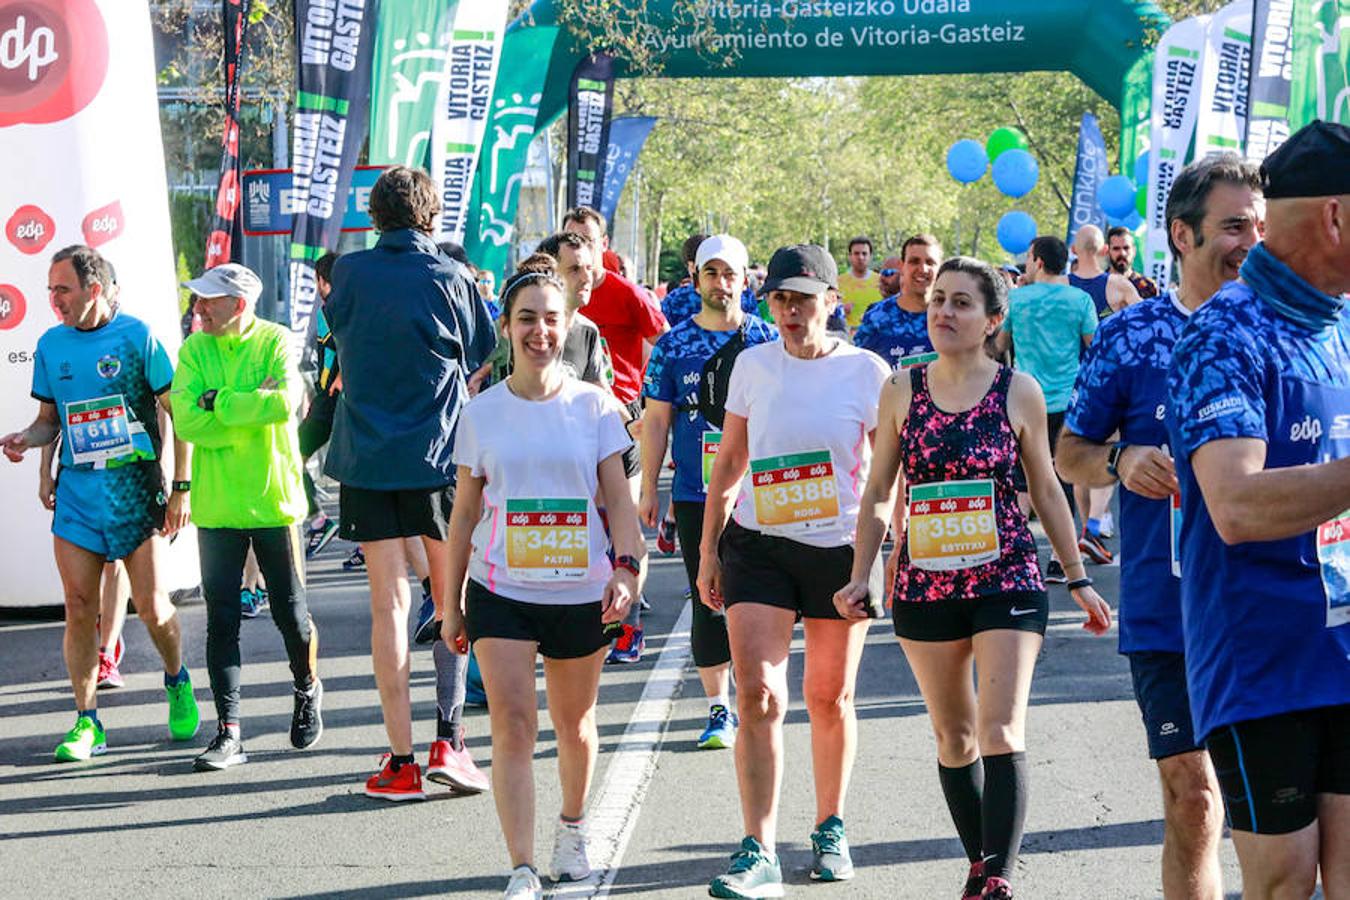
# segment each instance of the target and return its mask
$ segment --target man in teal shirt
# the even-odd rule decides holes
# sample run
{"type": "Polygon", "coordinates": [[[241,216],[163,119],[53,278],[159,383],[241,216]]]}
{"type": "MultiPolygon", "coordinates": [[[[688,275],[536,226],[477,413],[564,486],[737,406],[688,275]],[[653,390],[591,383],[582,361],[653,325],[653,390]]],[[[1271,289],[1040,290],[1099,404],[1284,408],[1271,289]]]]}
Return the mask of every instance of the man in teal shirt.
{"type": "MultiPolygon", "coordinates": [[[[1002,353],[1012,346],[1016,368],[1027,372],[1039,383],[1045,397],[1050,446],[1053,455],[1079,368],[1082,349],[1090,343],[1097,329],[1098,317],[1091,297],[1085,292],[1070,285],[1067,275],[1068,249],[1063,241],[1053,236],[1040,236],[1031,243],[1026,266],[1027,285],[1012,291],[1009,297],[1009,310],[997,338],[997,350],[1002,353]]],[[[1053,558],[1047,568],[1046,581],[1063,584],[1066,580],[1059,562],[1053,558]]],[[[1064,486],[1071,510],[1075,507],[1072,490],[1064,486]]]]}

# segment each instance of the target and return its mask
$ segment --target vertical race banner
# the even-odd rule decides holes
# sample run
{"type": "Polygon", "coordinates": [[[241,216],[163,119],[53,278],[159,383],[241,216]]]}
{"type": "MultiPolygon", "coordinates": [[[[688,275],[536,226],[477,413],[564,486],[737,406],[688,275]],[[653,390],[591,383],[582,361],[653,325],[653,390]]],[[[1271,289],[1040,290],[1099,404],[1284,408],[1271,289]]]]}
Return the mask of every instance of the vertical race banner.
{"type": "Polygon", "coordinates": [[[243,44],[251,0],[222,0],[222,27],[225,88],[225,115],[220,175],[211,229],[208,236],[205,258],[205,269],[239,259],[241,230],[239,217],[241,165],[238,148],[240,93],[239,79],[243,44]]]}
{"type": "Polygon", "coordinates": [[[1247,118],[1246,155],[1250,160],[1262,160],[1280,146],[1289,136],[1289,109],[1292,72],[1292,47],[1294,0],[1255,0],[1253,22],[1253,60],[1249,93],[1249,109],[1247,118]]]}
{"type": "Polygon", "coordinates": [[[1154,51],[1150,49],[1138,58],[1125,75],[1121,106],[1121,122],[1119,172],[1134,179],[1137,159],[1149,148],[1151,125],[1150,116],[1154,58],[1154,51]]]}
{"type": "Polygon", "coordinates": [[[1196,128],[1194,156],[1198,158],[1220,152],[1242,152],[1249,106],[1248,93],[1251,74],[1252,22],[1253,6],[1251,0],[1236,0],[1212,15],[1207,27],[1196,128]]]}
{"type": "MultiPolygon", "coordinates": [[[[172,353],[181,339],[149,7],[123,0],[0,0],[0,159],[5,160],[5,176],[0,181],[0,219],[5,225],[0,259],[0,430],[19,430],[34,419],[39,406],[30,396],[34,347],[42,334],[60,322],[48,303],[46,288],[50,256],[64,246],[80,243],[94,247],[116,266],[121,308],[146,322],[172,353]]],[[[51,553],[50,514],[39,505],[36,490],[40,453],[31,450],[20,465],[0,464],[0,572],[0,606],[61,605],[63,595],[51,553]]],[[[176,541],[168,559],[171,590],[198,584],[194,540],[189,533],[176,541]]]]}
{"type": "Polygon", "coordinates": [[[1291,133],[1316,119],[1350,125],[1350,0],[1307,0],[1296,3],[1293,30],[1292,77],[1290,89],[1289,125],[1291,133]]]}
{"type": "Polygon", "coordinates": [[[1187,162],[1196,126],[1206,32],[1209,16],[1199,16],[1174,23],[1163,36],[1156,49],[1151,108],[1151,127],[1149,161],[1147,232],[1142,272],[1164,290],[1171,282],[1171,255],[1168,243],[1165,212],[1166,203],[1173,181],[1187,162]]]}
{"type": "Polygon", "coordinates": [[[1100,185],[1110,174],[1106,144],[1097,119],[1092,114],[1084,113],[1081,120],[1074,179],[1066,232],[1066,243],[1071,244],[1078,229],[1085,225],[1097,225],[1104,233],[1108,226],[1106,214],[1098,204],[1097,193],[1100,185]]]}
{"type": "Polygon", "coordinates": [[[531,141],[535,135],[542,92],[553,47],[559,36],[558,26],[537,26],[510,31],[503,40],[503,54],[519,63],[502,71],[495,86],[488,126],[475,179],[469,226],[465,236],[466,251],[475,264],[504,276],[509,260],[520,187],[531,141]]]}
{"type": "Polygon", "coordinates": [[[645,142],[657,120],[653,117],[634,117],[620,117],[612,122],[603,179],[603,191],[599,211],[612,229],[616,211],[625,185],[645,142]]]}
{"type": "Polygon", "coordinates": [[[507,0],[470,0],[459,5],[455,13],[444,73],[437,102],[431,137],[431,174],[440,191],[441,209],[437,233],[439,239],[463,244],[475,169],[488,122],[492,93],[500,58],[508,4],[507,0]]]}
{"type": "Polygon", "coordinates": [[[369,160],[371,165],[429,167],[431,130],[445,65],[450,23],[455,12],[457,2],[441,0],[401,0],[385,5],[379,17],[372,66],[369,160]]]}
{"type": "Polygon", "coordinates": [[[313,263],[337,244],[354,167],[365,136],[368,115],[371,62],[379,0],[293,0],[297,58],[297,90],[294,115],[292,157],[293,187],[302,203],[293,220],[290,253],[290,294],[286,319],[298,354],[318,294],[313,263]]]}
{"type": "Polygon", "coordinates": [[[598,209],[603,193],[604,164],[607,156],[614,87],[613,58],[603,51],[583,58],[574,71],[571,83],[568,123],[568,207],[584,206],[598,209]]]}

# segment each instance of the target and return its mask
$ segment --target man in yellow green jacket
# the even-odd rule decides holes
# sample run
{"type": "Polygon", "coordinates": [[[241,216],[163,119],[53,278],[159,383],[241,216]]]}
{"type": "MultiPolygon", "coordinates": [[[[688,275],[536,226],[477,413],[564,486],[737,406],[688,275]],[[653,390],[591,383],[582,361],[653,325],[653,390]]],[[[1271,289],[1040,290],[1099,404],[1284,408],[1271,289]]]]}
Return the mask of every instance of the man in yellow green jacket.
{"type": "Polygon", "coordinates": [[[173,382],[172,403],[178,436],[195,445],[192,468],[192,521],[197,525],[203,589],[208,612],[207,662],[218,719],[217,735],[194,763],[198,771],[220,770],[246,761],[240,729],[240,606],[238,590],[247,554],[251,547],[270,591],[272,617],[283,637],[294,682],[295,699],[290,738],[297,750],[312,746],[322,734],[322,686],[316,674],[317,632],[307,608],[298,525],[307,511],[295,419],[302,387],[285,328],[257,318],[253,309],[262,290],[260,278],[247,267],[232,263],[214,267],[183,286],[192,291],[203,329],[183,342],[173,382]]]}

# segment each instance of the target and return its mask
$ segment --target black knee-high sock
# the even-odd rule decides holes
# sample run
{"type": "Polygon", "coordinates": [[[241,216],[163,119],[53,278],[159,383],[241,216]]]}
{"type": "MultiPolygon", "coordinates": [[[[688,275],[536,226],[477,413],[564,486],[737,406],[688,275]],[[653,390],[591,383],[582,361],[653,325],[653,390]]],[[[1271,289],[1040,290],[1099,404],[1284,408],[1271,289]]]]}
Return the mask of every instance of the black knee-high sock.
{"type": "Polygon", "coordinates": [[[948,767],[938,764],[940,784],[952,819],[969,860],[973,863],[982,859],[982,796],[984,785],[984,768],[981,759],[976,759],[973,763],[962,767],[948,767]]]}
{"type": "Polygon", "coordinates": [[[1028,791],[1025,752],[984,756],[985,785],[982,806],[982,839],[985,862],[984,870],[987,877],[1008,878],[1015,866],[1021,843],[1026,812],[1028,791]]]}

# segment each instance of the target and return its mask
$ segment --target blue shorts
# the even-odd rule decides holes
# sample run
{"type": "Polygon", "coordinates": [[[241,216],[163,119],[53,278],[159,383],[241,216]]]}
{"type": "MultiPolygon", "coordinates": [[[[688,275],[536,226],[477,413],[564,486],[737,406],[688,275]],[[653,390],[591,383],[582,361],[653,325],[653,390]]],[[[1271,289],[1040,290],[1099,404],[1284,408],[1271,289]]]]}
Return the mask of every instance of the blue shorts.
{"type": "Polygon", "coordinates": [[[62,467],[58,475],[52,534],[110,561],[121,559],[129,555],[164,525],[167,502],[158,461],[142,461],[111,469],[91,470],[62,467]]]}
{"type": "Polygon", "coordinates": [[[1166,651],[1136,651],[1126,654],[1129,659],[1134,691],[1146,731],[1150,758],[1156,760],[1201,749],[1194,736],[1186,675],[1184,654],[1166,651]]]}

